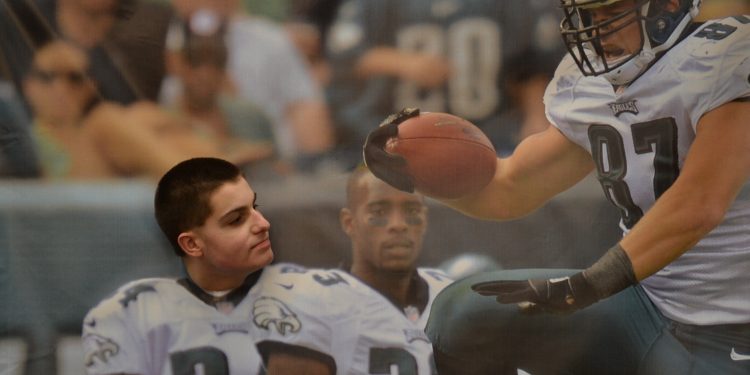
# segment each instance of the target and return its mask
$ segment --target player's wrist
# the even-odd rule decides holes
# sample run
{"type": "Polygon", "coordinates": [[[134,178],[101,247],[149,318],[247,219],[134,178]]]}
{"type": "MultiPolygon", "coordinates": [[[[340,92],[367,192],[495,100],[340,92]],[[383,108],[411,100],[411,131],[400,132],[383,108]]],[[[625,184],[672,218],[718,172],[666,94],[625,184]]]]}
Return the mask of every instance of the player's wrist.
{"type": "Polygon", "coordinates": [[[609,297],[638,282],[631,262],[627,254],[619,243],[607,251],[598,261],[588,268],[581,272],[582,276],[594,291],[596,296],[597,300],[609,297]]]}
{"type": "Polygon", "coordinates": [[[574,299],[566,302],[576,309],[580,309],[590,305],[596,302],[600,299],[597,292],[590,281],[585,276],[583,272],[579,272],[566,279],[570,290],[570,296],[574,299]]]}

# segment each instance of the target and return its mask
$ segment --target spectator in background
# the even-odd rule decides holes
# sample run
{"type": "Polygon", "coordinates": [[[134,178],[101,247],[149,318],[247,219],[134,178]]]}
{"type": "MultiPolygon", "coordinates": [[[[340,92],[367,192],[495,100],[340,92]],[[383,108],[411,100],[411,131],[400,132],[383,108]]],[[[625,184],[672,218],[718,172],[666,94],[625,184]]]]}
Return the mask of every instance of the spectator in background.
{"type": "Polygon", "coordinates": [[[32,109],[33,119],[32,130],[44,178],[59,178],[99,179],[126,176],[150,176],[156,178],[175,164],[188,157],[206,155],[230,155],[232,161],[238,164],[254,161],[259,157],[257,148],[234,148],[227,151],[223,143],[215,139],[197,136],[176,117],[169,115],[150,104],[142,103],[125,107],[115,103],[101,101],[97,95],[95,83],[87,74],[89,67],[87,56],[82,50],[64,41],[53,41],[38,49],[23,84],[24,94],[32,109]]]}
{"type": "Polygon", "coordinates": [[[104,46],[117,64],[118,69],[128,76],[131,84],[135,89],[138,98],[152,102],[158,101],[161,84],[166,74],[166,67],[164,55],[166,36],[170,20],[175,16],[172,8],[167,0],[119,0],[129,5],[124,14],[115,24],[109,36],[105,41],[104,46]]]}
{"type": "MultiPolygon", "coordinates": [[[[510,105],[509,94],[497,86],[498,79],[506,76],[506,62],[529,48],[562,53],[563,49],[556,32],[558,25],[555,5],[550,1],[448,0],[414,0],[410,1],[348,0],[341,5],[327,42],[327,52],[335,74],[329,88],[329,98],[342,147],[350,152],[351,162],[356,164],[360,161],[361,147],[368,132],[390,113],[405,107],[418,107],[426,111],[453,113],[473,122],[488,134],[499,153],[513,148],[519,131],[516,118],[504,118],[510,105]]],[[[543,87],[536,87],[535,95],[541,103],[543,87]]]]}
{"type": "Polygon", "coordinates": [[[32,0],[26,1],[10,0],[0,5],[0,50],[5,57],[14,82],[19,89],[36,48],[55,38],[62,38],[86,51],[90,63],[90,77],[95,82],[102,99],[123,104],[130,104],[140,100],[155,100],[164,72],[163,54],[164,42],[170,11],[166,4],[143,0],[32,0]]]}
{"type": "Polygon", "coordinates": [[[321,87],[325,87],[330,79],[331,71],[324,54],[324,44],[328,30],[341,0],[278,0],[274,1],[260,0],[242,0],[243,9],[251,14],[269,19],[282,24],[292,42],[308,62],[313,77],[321,87]]]}
{"type": "Polygon", "coordinates": [[[203,11],[193,15],[194,22],[183,24],[183,33],[179,42],[182,46],[177,53],[170,53],[171,69],[183,88],[182,93],[178,96],[170,109],[184,116],[191,126],[197,133],[221,140],[228,144],[232,144],[234,139],[240,139],[240,143],[256,143],[260,152],[264,150],[270,156],[273,149],[273,137],[270,120],[258,107],[238,95],[226,73],[228,53],[224,37],[225,27],[213,13],[203,11]]]}
{"type": "Polygon", "coordinates": [[[266,18],[275,22],[284,22],[289,15],[292,4],[296,0],[277,0],[273,1],[263,0],[240,0],[242,9],[246,12],[258,16],[266,18]]]}
{"type": "Polygon", "coordinates": [[[506,153],[523,139],[533,134],[543,131],[549,126],[544,109],[544,103],[538,94],[544,92],[548,83],[553,77],[556,66],[560,59],[557,51],[547,51],[534,48],[529,48],[506,61],[506,73],[498,77],[498,85],[508,96],[509,107],[503,118],[504,121],[512,121],[519,125],[510,139],[511,144],[499,152],[506,153]]]}
{"type": "Polygon", "coordinates": [[[284,22],[284,26],[293,43],[307,60],[313,75],[321,87],[326,88],[330,82],[332,73],[330,65],[325,55],[325,42],[330,28],[341,0],[292,0],[289,8],[288,15],[284,22]]]}
{"type": "MultiPolygon", "coordinates": [[[[189,19],[191,14],[200,9],[212,10],[227,20],[227,43],[229,50],[228,70],[239,94],[265,111],[272,120],[274,136],[280,157],[295,164],[302,169],[312,168],[313,163],[333,147],[333,132],[325,99],[302,58],[280,26],[268,20],[242,14],[238,0],[173,0],[172,3],[179,17],[189,19]]],[[[170,103],[181,89],[172,78],[164,83],[163,102],[170,103]]]]}

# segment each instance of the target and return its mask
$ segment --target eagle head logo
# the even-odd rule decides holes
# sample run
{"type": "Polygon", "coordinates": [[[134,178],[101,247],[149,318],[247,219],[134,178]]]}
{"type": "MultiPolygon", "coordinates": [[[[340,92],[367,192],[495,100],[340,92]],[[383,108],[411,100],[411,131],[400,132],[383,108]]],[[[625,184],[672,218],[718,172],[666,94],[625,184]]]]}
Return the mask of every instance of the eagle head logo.
{"type": "Polygon", "coordinates": [[[294,312],[293,312],[281,301],[275,298],[263,296],[256,300],[253,306],[253,321],[255,325],[263,329],[270,330],[270,327],[275,327],[276,331],[283,336],[289,333],[294,333],[299,331],[301,327],[301,323],[294,312]]]}
{"type": "Polygon", "coordinates": [[[119,351],[119,345],[110,339],[96,334],[86,334],[83,339],[83,344],[86,349],[85,361],[84,363],[86,367],[93,366],[97,360],[102,363],[107,363],[109,358],[115,356],[119,351]]]}

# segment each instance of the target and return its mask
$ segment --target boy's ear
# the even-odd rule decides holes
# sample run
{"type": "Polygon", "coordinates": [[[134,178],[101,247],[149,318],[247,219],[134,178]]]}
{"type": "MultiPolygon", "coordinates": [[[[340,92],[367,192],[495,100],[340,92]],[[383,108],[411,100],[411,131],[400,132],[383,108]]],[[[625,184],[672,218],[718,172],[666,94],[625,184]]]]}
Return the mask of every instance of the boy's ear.
{"type": "Polygon", "coordinates": [[[180,246],[187,256],[198,257],[203,255],[202,247],[202,243],[195,233],[191,231],[187,232],[184,232],[179,235],[177,241],[180,246]]]}

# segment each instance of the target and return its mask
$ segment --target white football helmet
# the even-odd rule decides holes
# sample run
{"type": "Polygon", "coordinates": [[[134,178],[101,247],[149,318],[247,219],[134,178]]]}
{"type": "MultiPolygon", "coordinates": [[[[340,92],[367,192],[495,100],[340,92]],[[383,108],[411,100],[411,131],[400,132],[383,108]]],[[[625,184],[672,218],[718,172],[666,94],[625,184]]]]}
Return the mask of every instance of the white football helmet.
{"type": "Polygon", "coordinates": [[[675,44],[692,20],[697,15],[701,0],[561,0],[564,16],[561,26],[561,33],[566,46],[582,73],[587,76],[604,76],[612,85],[625,85],[631,82],[647,69],[657,57],[675,44]],[[640,48],[613,59],[607,59],[602,43],[603,39],[636,22],[640,25],[640,48]],[[603,19],[594,20],[590,10],[614,5],[623,2],[631,2],[632,6],[622,7],[620,12],[602,12],[608,16],[603,19]]]}

